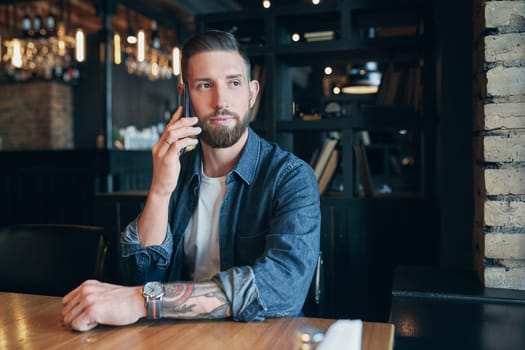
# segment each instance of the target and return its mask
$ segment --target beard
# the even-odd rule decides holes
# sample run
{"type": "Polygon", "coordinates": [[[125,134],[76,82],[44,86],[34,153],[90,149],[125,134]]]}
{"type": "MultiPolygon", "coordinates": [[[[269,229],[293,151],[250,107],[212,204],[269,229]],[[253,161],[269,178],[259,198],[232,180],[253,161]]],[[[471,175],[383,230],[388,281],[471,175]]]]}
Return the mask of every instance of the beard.
{"type": "Polygon", "coordinates": [[[237,114],[225,109],[216,111],[216,113],[205,117],[203,121],[199,121],[198,126],[200,126],[202,130],[199,138],[213,148],[226,148],[235,144],[245,132],[249,124],[249,116],[250,110],[248,110],[242,118],[237,114]],[[222,115],[228,115],[233,116],[236,122],[233,128],[220,125],[216,127],[212,127],[209,122],[209,118],[218,117],[222,115]]]}

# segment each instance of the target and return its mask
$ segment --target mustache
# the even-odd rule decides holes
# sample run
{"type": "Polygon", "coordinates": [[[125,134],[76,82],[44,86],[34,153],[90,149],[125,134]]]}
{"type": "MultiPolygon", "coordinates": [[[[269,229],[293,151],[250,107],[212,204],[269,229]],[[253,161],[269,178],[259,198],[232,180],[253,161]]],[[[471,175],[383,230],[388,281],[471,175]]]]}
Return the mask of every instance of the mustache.
{"type": "Polygon", "coordinates": [[[222,109],[218,109],[214,114],[208,116],[208,118],[220,117],[223,116],[228,115],[232,116],[236,118],[239,118],[239,115],[236,113],[226,108],[220,108],[222,109]]]}

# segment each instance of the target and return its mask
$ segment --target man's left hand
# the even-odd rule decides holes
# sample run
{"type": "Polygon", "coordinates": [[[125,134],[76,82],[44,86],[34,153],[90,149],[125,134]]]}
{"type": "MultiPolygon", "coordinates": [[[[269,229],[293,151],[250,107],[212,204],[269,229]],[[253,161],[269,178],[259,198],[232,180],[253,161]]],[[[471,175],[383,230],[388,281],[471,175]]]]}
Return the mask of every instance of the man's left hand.
{"type": "Polygon", "coordinates": [[[63,305],[62,315],[64,324],[72,329],[80,331],[86,331],[95,327],[99,324],[110,325],[126,325],[134,323],[143,317],[146,317],[147,313],[141,287],[128,287],[105,283],[94,280],[88,280],[72,291],[65,296],[62,301],[63,305]]]}

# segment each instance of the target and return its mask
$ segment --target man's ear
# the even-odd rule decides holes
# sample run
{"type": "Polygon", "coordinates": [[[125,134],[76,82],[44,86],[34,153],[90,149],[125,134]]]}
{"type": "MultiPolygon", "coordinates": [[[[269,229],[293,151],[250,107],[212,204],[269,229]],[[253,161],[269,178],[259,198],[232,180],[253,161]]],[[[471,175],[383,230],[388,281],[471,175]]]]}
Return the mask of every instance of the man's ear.
{"type": "Polygon", "coordinates": [[[179,96],[183,96],[182,95],[184,91],[184,84],[179,82],[178,84],[177,82],[177,91],[179,96]]]}
{"type": "Polygon", "coordinates": [[[250,98],[250,100],[249,103],[251,109],[255,103],[257,96],[259,92],[260,86],[258,81],[256,80],[251,80],[249,84],[250,98]]]}

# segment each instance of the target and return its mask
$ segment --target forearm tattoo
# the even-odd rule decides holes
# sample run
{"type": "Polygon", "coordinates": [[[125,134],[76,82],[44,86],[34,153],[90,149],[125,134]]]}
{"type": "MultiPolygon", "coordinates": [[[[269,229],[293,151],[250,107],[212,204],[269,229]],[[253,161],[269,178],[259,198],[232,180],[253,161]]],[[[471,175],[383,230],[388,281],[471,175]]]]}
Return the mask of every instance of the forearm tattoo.
{"type": "Polygon", "coordinates": [[[165,285],[165,293],[163,299],[163,316],[166,317],[192,319],[192,318],[209,319],[225,318],[230,316],[230,307],[229,302],[220,288],[215,283],[211,282],[196,283],[190,282],[176,282],[174,283],[169,283],[165,285]]]}

